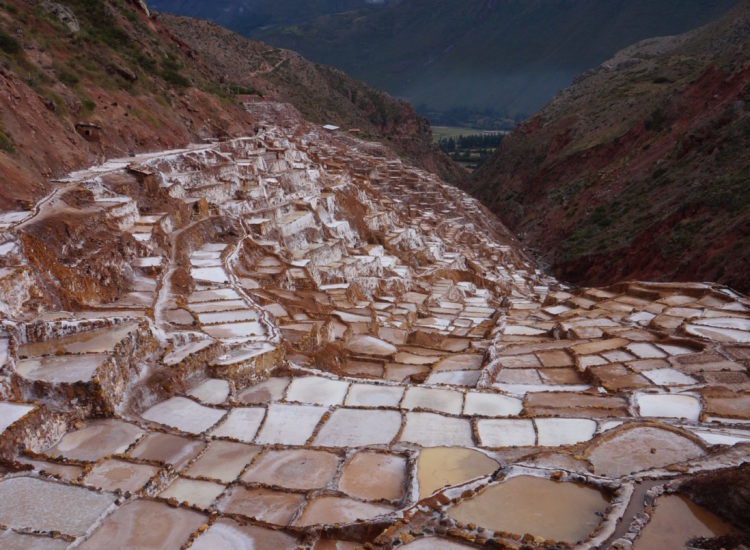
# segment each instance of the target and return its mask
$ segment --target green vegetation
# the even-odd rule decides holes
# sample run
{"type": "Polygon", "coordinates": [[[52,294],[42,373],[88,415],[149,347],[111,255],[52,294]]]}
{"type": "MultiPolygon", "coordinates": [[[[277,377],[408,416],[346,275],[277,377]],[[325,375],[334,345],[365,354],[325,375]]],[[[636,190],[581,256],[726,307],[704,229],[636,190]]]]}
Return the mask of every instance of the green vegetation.
{"type": "Polygon", "coordinates": [[[0,150],[1,150],[7,153],[15,153],[15,146],[7,135],[0,128],[0,150]]]}
{"type": "Polygon", "coordinates": [[[21,52],[22,48],[19,42],[13,37],[1,30],[0,31],[0,51],[10,55],[15,55],[21,52]]]}
{"type": "Polygon", "coordinates": [[[191,82],[185,75],[180,72],[183,67],[183,65],[174,54],[168,53],[162,62],[162,67],[161,76],[167,82],[172,85],[185,88],[191,86],[191,82]]]}
{"type": "Polygon", "coordinates": [[[490,158],[500,144],[503,138],[503,134],[499,133],[472,133],[468,135],[459,134],[454,137],[446,137],[438,139],[438,144],[442,151],[449,155],[454,161],[459,163],[470,169],[475,169],[485,162],[489,158],[490,158]]]}

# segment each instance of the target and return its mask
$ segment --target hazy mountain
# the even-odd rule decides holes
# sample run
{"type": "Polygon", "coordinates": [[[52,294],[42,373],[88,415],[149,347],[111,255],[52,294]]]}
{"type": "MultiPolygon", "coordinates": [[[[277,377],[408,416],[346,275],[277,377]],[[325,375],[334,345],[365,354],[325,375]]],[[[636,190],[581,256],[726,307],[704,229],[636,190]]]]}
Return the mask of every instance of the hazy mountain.
{"type": "Polygon", "coordinates": [[[750,2],[745,2],[721,20],[682,36],[647,40],[626,49],[564,90],[546,107],[504,139],[495,157],[474,174],[472,190],[565,278],[597,284],[628,278],[652,277],[721,281],[743,290],[750,289],[750,79],[750,2]]]}
{"type": "Polygon", "coordinates": [[[364,0],[293,1],[249,0],[211,2],[179,0],[161,0],[150,4],[159,9],[211,18],[236,31],[277,46],[295,50],[311,60],[341,68],[353,76],[394,95],[408,99],[433,121],[457,125],[488,126],[507,118],[521,120],[537,111],[580,72],[596,66],[620,49],[644,38],[684,32],[713,20],[737,3],[733,0],[402,0],[375,6],[365,4],[364,0]]]}

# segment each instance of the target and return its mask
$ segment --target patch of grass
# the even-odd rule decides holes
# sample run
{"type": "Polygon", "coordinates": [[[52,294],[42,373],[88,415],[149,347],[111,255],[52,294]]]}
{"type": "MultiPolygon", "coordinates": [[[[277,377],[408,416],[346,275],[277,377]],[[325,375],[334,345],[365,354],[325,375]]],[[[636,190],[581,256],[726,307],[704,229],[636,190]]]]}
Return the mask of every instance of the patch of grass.
{"type": "Polygon", "coordinates": [[[0,8],[2,8],[8,11],[10,13],[15,14],[19,13],[17,7],[13,4],[8,3],[4,2],[0,2],[0,8]]]}
{"type": "Polygon", "coordinates": [[[166,68],[161,71],[162,78],[168,83],[175,86],[185,88],[190,87],[191,83],[189,79],[181,73],[175,70],[166,68]]]}
{"type": "Polygon", "coordinates": [[[72,87],[76,86],[80,81],[79,77],[74,73],[64,69],[58,72],[57,71],[57,76],[60,81],[67,86],[72,87]]]}
{"type": "Polygon", "coordinates": [[[608,227],[612,224],[612,220],[608,217],[607,208],[603,205],[601,205],[596,207],[592,213],[589,218],[589,222],[600,227],[608,227]]]}
{"type": "Polygon", "coordinates": [[[91,114],[95,111],[96,107],[96,103],[89,98],[84,98],[86,99],[82,99],[82,109],[81,114],[85,116],[91,114]]]}
{"type": "Polygon", "coordinates": [[[11,154],[15,152],[15,146],[7,135],[0,129],[0,150],[4,151],[11,154]]]}
{"type": "Polygon", "coordinates": [[[12,36],[0,30],[0,51],[10,55],[16,55],[22,51],[21,44],[12,36]]]}

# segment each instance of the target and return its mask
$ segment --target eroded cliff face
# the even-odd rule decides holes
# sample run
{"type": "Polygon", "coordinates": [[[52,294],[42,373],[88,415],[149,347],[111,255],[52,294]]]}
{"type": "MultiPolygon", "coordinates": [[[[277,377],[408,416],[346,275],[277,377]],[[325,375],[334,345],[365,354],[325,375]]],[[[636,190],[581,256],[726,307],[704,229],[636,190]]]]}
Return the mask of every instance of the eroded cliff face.
{"type": "Polygon", "coordinates": [[[259,129],[253,135],[116,159],[48,183],[53,190],[28,211],[7,214],[0,244],[0,540],[25,548],[36,542],[99,549],[112,543],[135,548],[299,547],[514,548],[608,547],[704,545],[728,547],[748,541],[741,502],[747,493],[746,463],[750,454],[750,299],[718,284],[627,282],[603,288],[571,287],[540,271],[498,219],[473,198],[401,158],[385,146],[310,124],[287,104],[257,101],[246,104],[259,129]],[[710,505],[719,518],[700,508],[695,522],[693,501],[710,505]],[[713,507],[718,492],[728,491],[727,505],[713,507]],[[664,528],[677,518],[684,529],[664,528]]]}
{"type": "Polygon", "coordinates": [[[686,35],[645,41],[623,51],[596,70],[586,73],[504,141],[494,158],[475,175],[469,189],[503,219],[560,276],[568,280],[602,284],[625,278],[647,278],[720,281],[743,290],[750,288],[747,266],[750,259],[750,169],[747,152],[750,148],[750,62],[747,30],[750,8],[746,1],[725,19],[686,35]]]}

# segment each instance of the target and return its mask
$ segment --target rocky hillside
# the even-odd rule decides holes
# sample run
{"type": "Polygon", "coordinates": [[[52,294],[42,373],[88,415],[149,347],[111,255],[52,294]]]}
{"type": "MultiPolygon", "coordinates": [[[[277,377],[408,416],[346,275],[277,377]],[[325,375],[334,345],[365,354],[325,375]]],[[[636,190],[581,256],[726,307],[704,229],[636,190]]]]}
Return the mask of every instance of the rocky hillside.
{"type": "Polygon", "coordinates": [[[663,278],[717,280],[746,291],[750,288],[750,61],[750,2],[745,2],[720,21],[682,36],[644,41],[618,53],[614,58],[583,76],[504,140],[495,157],[476,174],[469,189],[490,207],[565,278],[599,284],[624,278],[663,278]]]}
{"type": "MultiPolygon", "coordinates": [[[[0,189],[0,210],[23,208],[45,193],[48,179],[111,156],[126,156],[136,151],[169,148],[208,138],[246,134],[253,130],[255,120],[242,107],[249,91],[230,77],[239,71],[229,71],[221,83],[214,59],[205,60],[150,14],[143,1],[113,0],[1,0],[0,5],[0,171],[5,179],[0,189]]],[[[436,168],[440,162],[449,170],[450,162],[432,147],[427,124],[408,105],[361,86],[333,71],[320,68],[295,57],[298,72],[314,72],[318,79],[299,90],[300,82],[288,80],[264,82],[262,76],[253,80],[255,90],[266,90],[271,96],[287,98],[306,113],[305,101],[322,94],[318,88],[337,87],[344,93],[369,94],[374,98],[368,105],[361,101],[346,106],[338,117],[335,110],[344,103],[328,102],[329,119],[361,128],[375,139],[385,140],[386,133],[413,144],[409,150],[423,166],[436,168]],[[370,122],[376,115],[383,119],[379,126],[370,122]]],[[[255,44],[259,58],[255,60],[226,58],[227,66],[254,63],[264,66],[263,46],[255,44]]],[[[200,44],[200,37],[192,36],[200,44]]]]}

